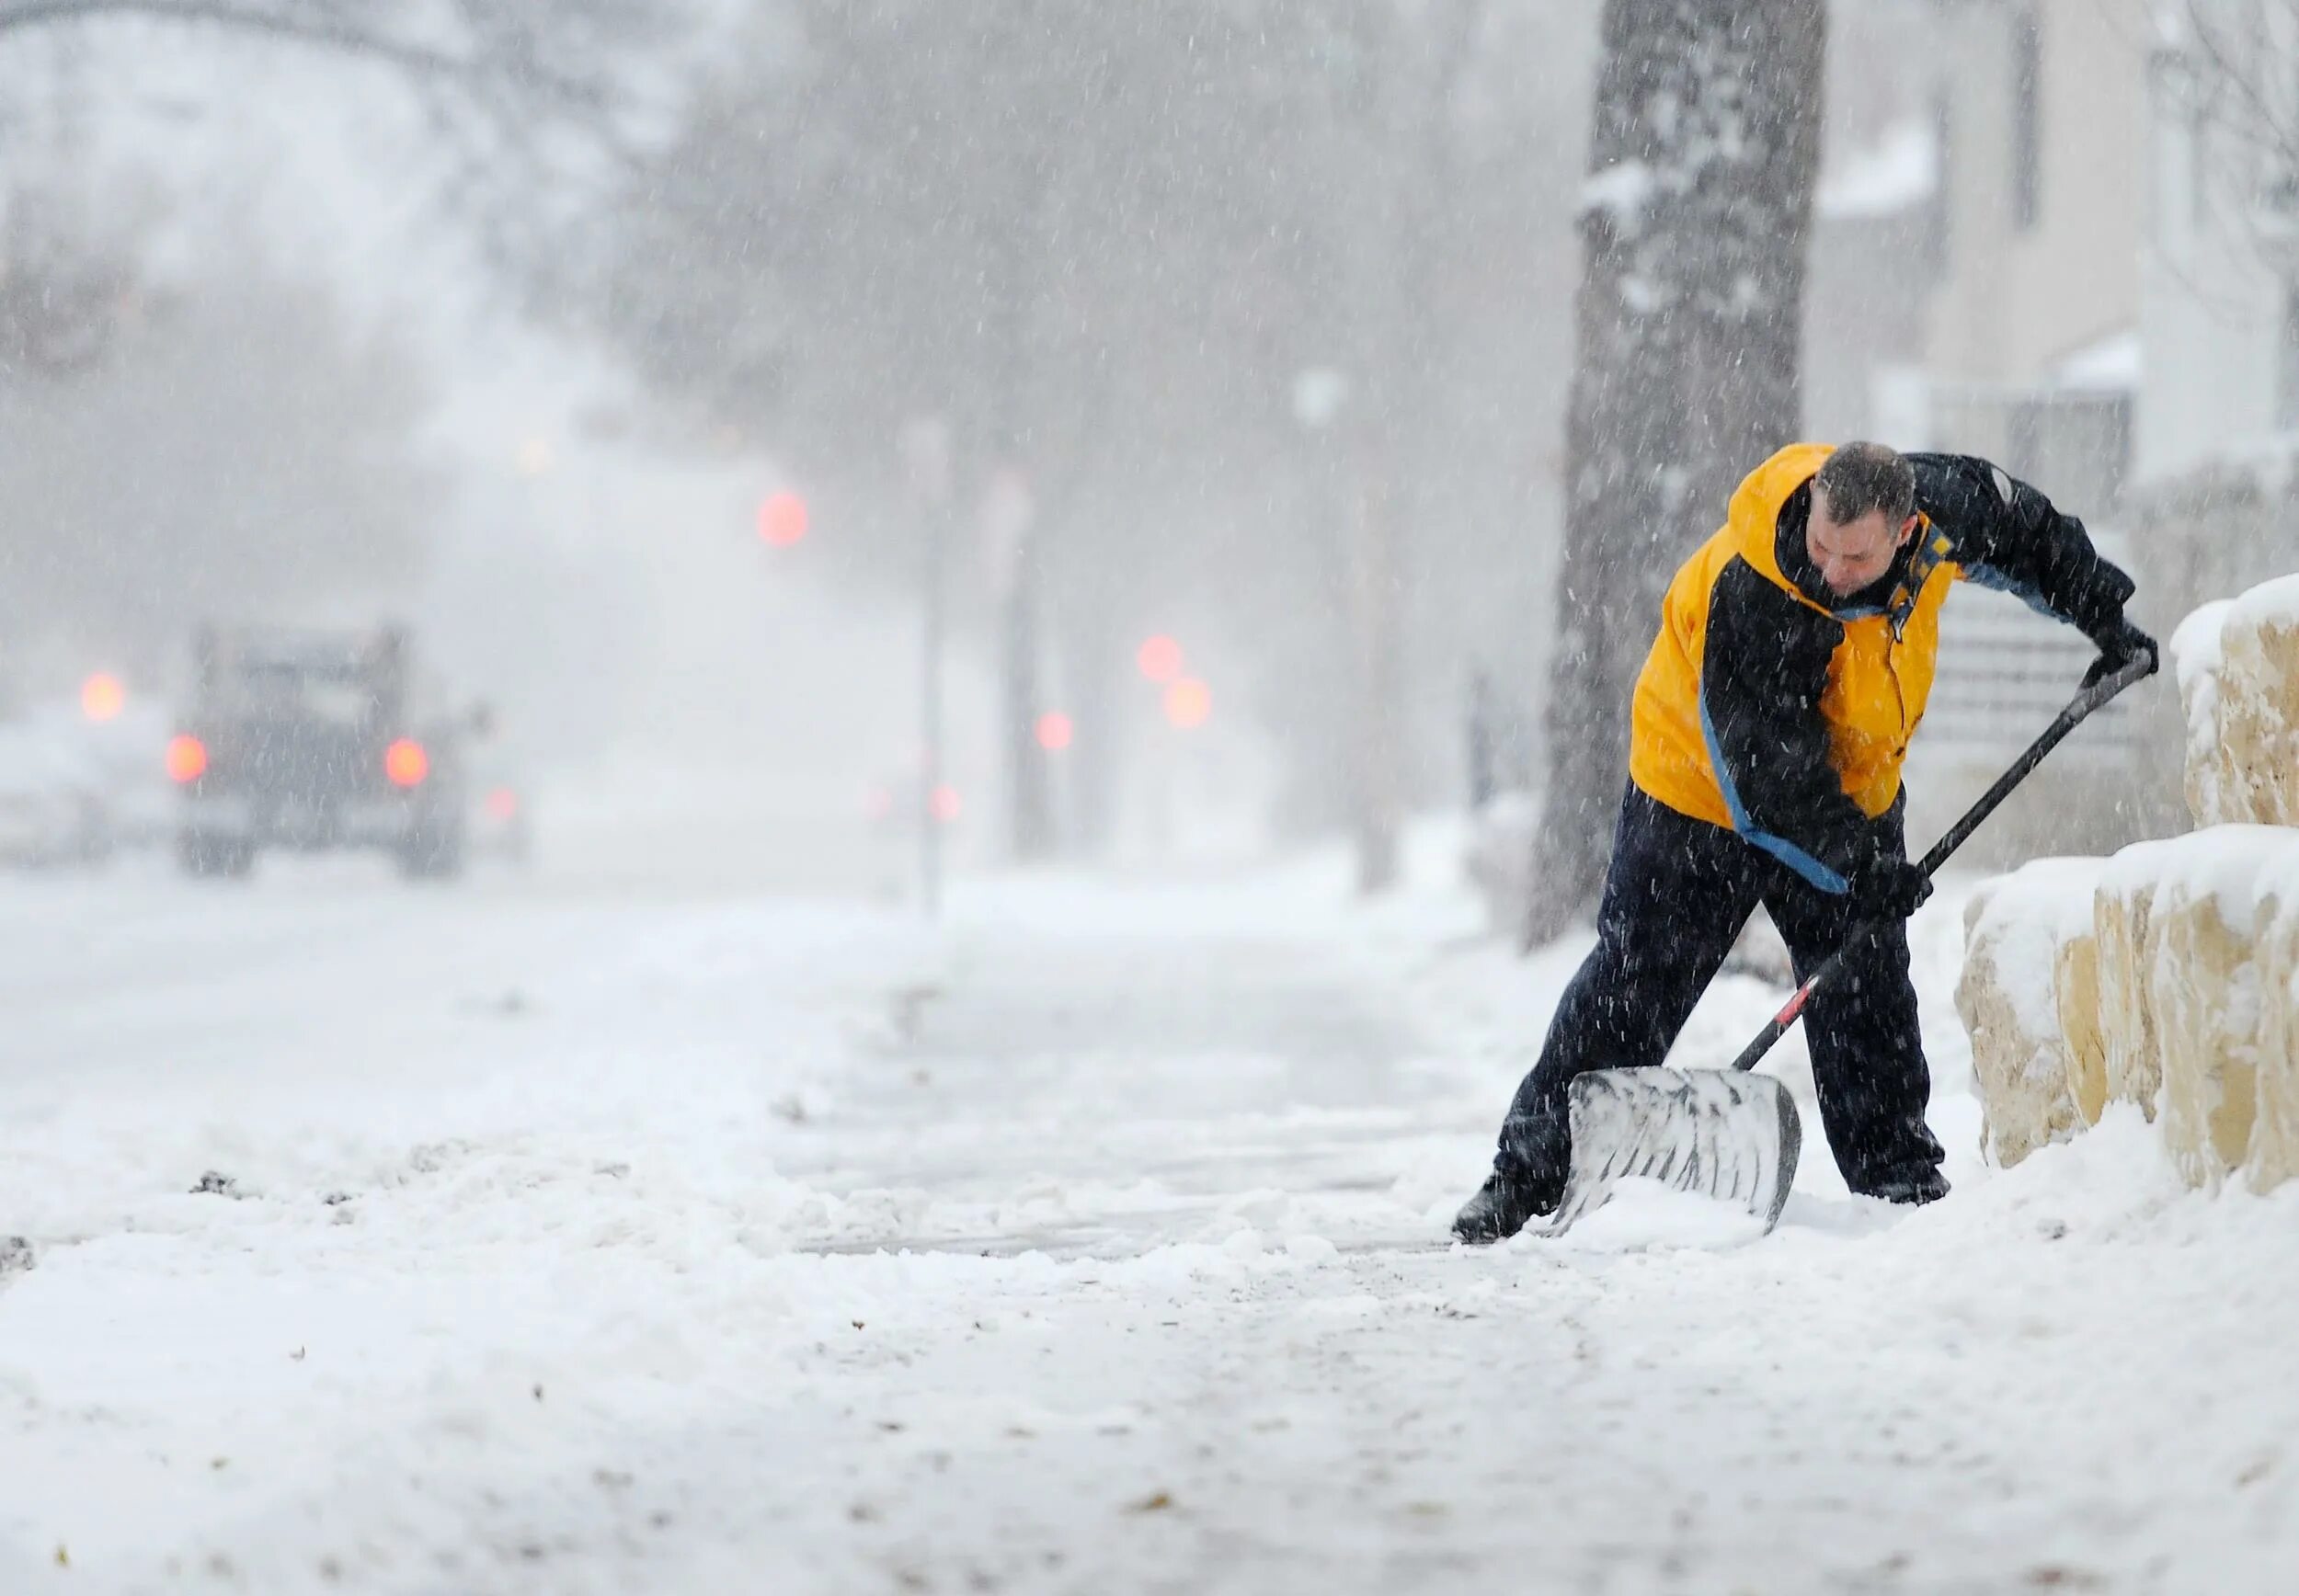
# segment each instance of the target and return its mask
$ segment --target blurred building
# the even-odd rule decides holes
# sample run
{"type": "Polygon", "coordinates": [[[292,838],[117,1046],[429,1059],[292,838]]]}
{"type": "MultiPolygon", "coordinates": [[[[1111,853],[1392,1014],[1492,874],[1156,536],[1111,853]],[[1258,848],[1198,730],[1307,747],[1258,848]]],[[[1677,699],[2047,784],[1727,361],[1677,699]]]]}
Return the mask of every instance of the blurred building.
{"type": "Polygon", "coordinates": [[[1942,273],[1947,233],[1942,225],[1941,142],[1933,118],[1915,110],[1858,143],[1832,142],[1817,194],[1807,286],[1804,393],[1807,434],[1823,439],[1874,438],[1899,432],[1909,374],[1922,370],[1929,299],[1942,273]]]}
{"type": "Polygon", "coordinates": [[[1902,35],[1867,40],[1888,62],[1836,63],[1839,79],[1882,72],[1893,80],[1900,121],[1862,150],[1834,141],[1820,199],[1808,340],[1813,350],[1809,420],[1817,432],[1985,453],[2096,519],[2109,519],[2131,474],[2140,345],[2141,167],[2153,0],[1927,0],[1902,35]]]}
{"type": "MultiPolygon", "coordinates": [[[[2156,33],[2154,0],[1920,0],[1884,29],[1870,21],[1843,29],[1831,73],[1836,98],[1891,107],[1892,122],[1859,138],[1835,115],[1818,211],[1808,315],[1807,428],[1817,437],[1875,437],[1902,447],[1981,453],[2037,485],[2086,521],[2112,555],[2129,560],[2125,496],[2134,473],[2139,393],[2145,370],[2141,247],[2147,200],[2138,177],[2150,134],[2147,85],[2156,33]]],[[[2064,705],[2090,654],[2087,643],[2006,596],[1974,589],[1962,594],[1916,759],[1917,837],[1943,826],[2064,705]]],[[[2169,825],[2167,794],[2118,783],[2145,725],[2121,707],[2071,746],[1978,845],[2001,856],[2107,846],[2169,825]]]]}
{"type": "Polygon", "coordinates": [[[2127,512],[2145,579],[2167,621],[2299,564],[2299,5],[2291,0],[2185,0],[2163,6],[2147,43],[2143,160],[2133,184],[2146,200],[2139,245],[2144,378],[2139,385],[2134,488],[2127,512]]]}
{"type": "Polygon", "coordinates": [[[2142,250],[2141,293],[2148,354],[2148,381],[2141,390],[2138,476],[2160,484],[2236,457],[2259,454],[2275,439],[2299,429],[2299,169],[2291,117],[2299,110],[2299,7],[2249,0],[2193,0],[2193,7],[2168,8],[2148,51],[2143,187],[2148,200],[2142,250]]]}

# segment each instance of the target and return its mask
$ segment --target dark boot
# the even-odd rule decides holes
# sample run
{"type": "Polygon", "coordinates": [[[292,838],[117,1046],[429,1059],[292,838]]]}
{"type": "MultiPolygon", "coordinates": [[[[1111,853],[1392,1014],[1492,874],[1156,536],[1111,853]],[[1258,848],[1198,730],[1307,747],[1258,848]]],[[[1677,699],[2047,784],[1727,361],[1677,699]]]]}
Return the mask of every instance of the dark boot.
{"type": "Polygon", "coordinates": [[[1949,1193],[1949,1184],[1936,1168],[1910,1175],[1890,1178],[1870,1184],[1859,1193],[1896,1204],[1921,1205],[1940,1200],[1949,1193]]]}
{"type": "Polygon", "coordinates": [[[1528,1186],[1496,1169],[1460,1210],[1451,1227],[1455,1238],[1472,1246],[1489,1245],[1516,1236],[1532,1218],[1554,1209],[1554,1201],[1542,1204],[1538,1194],[1528,1186]]]}

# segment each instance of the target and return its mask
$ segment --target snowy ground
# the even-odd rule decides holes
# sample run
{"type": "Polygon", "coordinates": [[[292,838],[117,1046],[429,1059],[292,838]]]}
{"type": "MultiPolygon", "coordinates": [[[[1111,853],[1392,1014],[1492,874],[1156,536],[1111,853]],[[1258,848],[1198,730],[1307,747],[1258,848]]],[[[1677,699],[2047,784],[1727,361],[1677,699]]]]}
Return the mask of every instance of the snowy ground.
{"type": "MultiPolygon", "coordinates": [[[[1848,1199],[1817,1146],[1782,1230],[1749,1246],[1674,1206],[1607,1213],[1576,1241],[1470,1253],[1438,1246],[1578,946],[1522,963],[1482,942],[1437,845],[1401,901],[1353,909],[1338,861],[1161,885],[1053,879],[964,889],[943,936],[864,906],[498,879],[437,894],[354,871],[279,872],[246,891],[200,891],[159,875],[6,883],[0,899],[0,1232],[29,1237],[36,1263],[0,1274],[0,1590],[755,1591],[2282,1591],[2299,1565],[2299,1196],[2183,1195],[2133,1117],[2002,1175],[1977,1168],[1966,1052],[1950,1001],[1961,931],[1952,900],[1918,920],[1921,980],[1956,1196],[1914,1214],[1848,1199]]],[[[1690,1062],[1729,1057],[1779,996],[1739,978],[1721,984],[1683,1043],[1690,1062]]]]}

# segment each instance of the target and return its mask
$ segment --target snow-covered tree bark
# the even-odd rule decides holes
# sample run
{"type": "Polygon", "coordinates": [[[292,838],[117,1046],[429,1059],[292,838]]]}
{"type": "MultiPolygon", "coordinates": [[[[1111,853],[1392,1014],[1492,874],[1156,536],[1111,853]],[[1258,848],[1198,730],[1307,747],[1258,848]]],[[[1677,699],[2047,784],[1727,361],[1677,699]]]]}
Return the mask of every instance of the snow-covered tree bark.
{"type": "Polygon", "coordinates": [[[1656,627],[1659,600],[1676,565],[1720,523],[1735,480],[1795,434],[1801,423],[1800,328],[1807,237],[1822,118],[1824,0],[1607,0],[1583,222],[1585,268],[1575,307],[1578,356],[1568,423],[1566,538],[1556,598],[1557,632],[1547,724],[1547,790],[1525,937],[1529,946],[1557,935],[1595,906],[1607,860],[1611,822],[1625,782],[1631,690],[1656,627]]]}

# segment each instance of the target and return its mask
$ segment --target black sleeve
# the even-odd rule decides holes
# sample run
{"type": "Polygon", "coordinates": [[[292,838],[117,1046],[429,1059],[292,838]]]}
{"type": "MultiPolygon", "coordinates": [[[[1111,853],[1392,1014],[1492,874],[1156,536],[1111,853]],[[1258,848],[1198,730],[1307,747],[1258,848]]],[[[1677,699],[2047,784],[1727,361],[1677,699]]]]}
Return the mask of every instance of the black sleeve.
{"type": "Polygon", "coordinates": [[[1843,636],[1841,624],[1800,602],[1742,560],[1733,560],[1711,590],[1700,682],[1702,716],[1717,773],[1736,830],[1826,891],[1841,893],[1874,852],[1875,826],[1843,791],[1821,708],[1830,661],[1843,636]]]}
{"type": "Polygon", "coordinates": [[[2135,585],[2122,571],[2098,554],[2080,519],[2060,513],[2043,495],[1983,459],[1968,456],[1916,452],[1907,456],[1916,474],[1917,507],[1950,539],[1953,557],[1973,580],[2014,593],[2032,606],[2097,637],[2118,622],[2135,585]]]}

